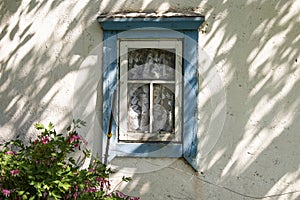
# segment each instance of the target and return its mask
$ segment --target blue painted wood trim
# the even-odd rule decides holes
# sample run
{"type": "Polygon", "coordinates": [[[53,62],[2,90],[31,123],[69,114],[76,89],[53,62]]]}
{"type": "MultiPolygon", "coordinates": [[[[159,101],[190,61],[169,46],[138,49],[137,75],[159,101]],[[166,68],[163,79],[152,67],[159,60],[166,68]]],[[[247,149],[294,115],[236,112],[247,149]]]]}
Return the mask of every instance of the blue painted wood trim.
{"type": "MultiPolygon", "coordinates": [[[[107,138],[106,136],[108,129],[111,109],[114,90],[117,89],[117,77],[119,69],[117,63],[117,41],[121,34],[116,31],[104,31],[103,38],[103,92],[103,143],[102,147],[104,153],[106,148],[107,138]]],[[[108,161],[112,160],[116,156],[148,157],[182,157],[182,144],[174,143],[119,143],[117,136],[117,127],[115,119],[113,123],[112,130],[113,135],[110,140],[108,161]]],[[[136,37],[141,34],[134,34],[136,37]]]]}
{"type": "Polygon", "coordinates": [[[117,82],[118,67],[117,64],[117,42],[118,38],[177,38],[184,39],[184,50],[183,75],[184,79],[183,92],[183,145],[176,143],[168,143],[167,145],[162,143],[119,143],[116,134],[116,123],[113,124],[113,136],[110,142],[109,161],[116,156],[153,157],[179,157],[183,156],[192,167],[196,170],[198,169],[196,158],[197,156],[197,147],[198,143],[197,138],[197,107],[198,85],[198,75],[197,71],[198,67],[198,29],[177,32],[170,30],[159,30],[154,33],[152,28],[145,30],[132,30],[124,32],[118,31],[104,31],[103,56],[103,138],[103,153],[106,145],[106,135],[108,127],[113,93],[116,88],[117,82]]]}
{"type": "Polygon", "coordinates": [[[161,28],[162,29],[154,28],[156,29],[150,28],[145,28],[141,29],[135,29],[121,32],[118,34],[118,38],[123,39],[134,39],[153,38],[158,38],[156,39],[162,38],[179,39],[184,38],[184,34],[181,34],[183,33],[177,31],[173,31],[169,29],[161,28]]]}
{"type": "Polygon", "coordinates": [[[203,23],[205,17],[199,16],[195,17],[168,17],[156,18],[152,17],[146,18],[107,18],[97,17],[98,22],[102,25],[103,30],[114,30],[123,31],[137,28],[154,27],[159,27],[166,28],[174,30],[197,30],[199,26],[203,23]]]}
{"type": "MultiPolygon", "coordinates": [[[[109,125],[110,115],[112,108],[112,104],[113,94],[116,88],[117,78],[117,70],[118,70],[116,57],[117,59],[117,42],[116,31],[104,31],[103,36],[103,65],[102,69],[103,89],[103,121],[102,127],[103,133],[103,143],[102,147],[103,151],[101,152],[105,152],[107,142],[107,138],[106,134],[108,133],[108,129],[109,125]]],[[[112,138],[110,139],[111,147],[116,139],[116,134],[113,134],[112,138]]],[[[113,121],[112,132],[116,133],[116,123],[117,122],[113,121]]],[[[109,156],[113,157],[116,155],[112,155],[109,151],[109,156]]],[[[104,155],[103,158],[104,160],[104,155]]]]}
{"type": "Polygon", "coordinates": [[[198,31],[187,31],[183,32],[185,36],[184,43],[184,60],[183,65],[184,81],[183,94],[184,92],[183,105],[183,156],[190,164],[197,172],[198,167],[196,159],[197,153],[197,147],[198,143],[197,134],[198,130],[197,121],[197,115],[198,113],[197,108],[198,86],[198,31]]]}
{"type": "Polygon", "coordinates": [[[175,158],[182,157],[182,144],[178,143],[119,143],[116,147],[115,149],[111,149],[111,151],[117,151],[114,153],[118,156],[142,157],[168,157],[175,158]]]}

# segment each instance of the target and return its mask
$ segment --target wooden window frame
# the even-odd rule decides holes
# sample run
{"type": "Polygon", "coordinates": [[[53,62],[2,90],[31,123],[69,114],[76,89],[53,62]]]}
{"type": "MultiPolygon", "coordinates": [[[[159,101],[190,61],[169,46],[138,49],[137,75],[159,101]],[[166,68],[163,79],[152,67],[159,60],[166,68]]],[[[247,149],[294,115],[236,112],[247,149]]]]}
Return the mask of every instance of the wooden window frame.
{"type": "MultiPolygon", "coordinates": [[[[102,123],[103,137],[101,142],[103,159],[105,158],[109,161],[118,156],[143,157],[161,157],[178,158],[183,157],[196,171],[199,169],[198,148],[198,121],[197,100],[199,91],[198,58],[198,29],[204,21],[204,17],[197,15],[186,15],[170,17],[168,16],[152,17],[133,17],[99,16],[97,19],[103,30],[103,47],[102,82],[103,91],[101,97],[103,98],[102,115],[102,123]],[[183,76],[182,93],[182,135],[181,142],[174,142],[170,141],[164,142],[125,142],[119,141],[117,132],[119,124],[116,118],[113,119],[112,132],[112,136],[109,140],[106,135],[109,128],[109,122],[114,94],[118,86],[118,50],[119,46],[118,41],[124,39],[178,39],[182,40],[183,46],[183,55],[182,72],[183,76]]],[[[117,116],[117,109],[115,109],[114,116],[117,116]]]]}
{"type": "Polygon", "coordinates": [[[178,39],[146,39],[132,39],[128,40],[125,39],[119,40],[119,56],[120,60],[119,64],[120,68],[119,95],[120,93],[119,104],[119,132],[119,140],[124,142],[128,141],[132,142],[133,141],[145,142],[154,141],[158,142],[161,141],[165,142],[168,141],[177,142],[181,142],[182,124],[181,126],[182,118],[182,110],[181,112],[182,104],[182,40],[178,39]],[[127,74],[128,70],[128,52],[130,48],[139,49],[143,48],[150,49],[175,49],[175,80],[161,80],[155,79],[150,80],[146,79],[132,80],[128,80],[127,74]],[[127,127],[128,123],[128,104],[127,106],[128,101],[127,97],[128,93],[127,88],[128,83],[132,83],[149,84],[150,86],[150,128],[149,133],[135,132],[129,132],[127,127]],[[153,117],[153,96],[152,98],[154,84],[173,84],[175,89],[175,129],[174,134],[168,133],[152,133],[153,117]]]}

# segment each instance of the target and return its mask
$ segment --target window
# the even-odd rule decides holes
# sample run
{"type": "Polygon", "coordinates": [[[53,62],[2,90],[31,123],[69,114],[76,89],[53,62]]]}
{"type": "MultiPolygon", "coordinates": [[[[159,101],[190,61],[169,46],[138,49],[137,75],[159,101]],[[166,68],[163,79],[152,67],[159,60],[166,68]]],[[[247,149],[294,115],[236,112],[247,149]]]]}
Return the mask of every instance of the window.
{"type": "Polygon", "coordinates": [[[119,130],[119,140],[124,141],[172,141],[181,142],[181,108],[182,100],[181,96],[182,92],[182,40],[144,40],[120,40],[120,90],[119,119],[120,123],[119,130]]]}
{"type": "Polygon", "coordinates": [[[98,20],[103,30],[103,72],[102,76],[103,82],[103,118],[102,125],[103,133],[102,150],[103,158],[110,160],[117,156],[150,157],[184,157],[193,168],[197,171],[197,151],[198,146],[197,135],[197,105],[198,83],[198,28],[204,21],[203,16],[161,17],[115,17],[99,16],[98,20]],[[109,140],[106,136],[109,129],[110,119],[115,91],[117,91],[117,105],[113,113],[112,136],[109,140]]]}

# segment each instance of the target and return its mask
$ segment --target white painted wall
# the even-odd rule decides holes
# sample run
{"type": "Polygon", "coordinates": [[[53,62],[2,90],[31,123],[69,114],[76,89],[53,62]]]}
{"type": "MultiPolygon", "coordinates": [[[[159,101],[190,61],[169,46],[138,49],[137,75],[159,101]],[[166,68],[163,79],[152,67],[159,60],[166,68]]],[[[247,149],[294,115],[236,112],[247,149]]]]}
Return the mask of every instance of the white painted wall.
{"type": "Polygon", "coordinates": [[[169,11],[184,12],[194,11],[205,15],[208,24],[206,33],[199,33],[200,59],[214,61],[208,67],[200,62],[199,129],[199,174],[195,172],[181,160],[165,159],[143,159],[121,158],[113,160],[112,166],[120,171],[114,175],[113,181],[125,174],[133,176],[133,181],[128,184],[123,184],[118,188],[126,193],[140,196],[145,199],[252,199],[246,196],[259,197],[288,193],[284,195],[265,199],[300,199],[300,193],[289,193],[299,189],[300,183],[299,131],[300,127],[299,107],[300,55],[300,2],[296,0],[283,2],[250,0],[246,1],[182,1],[178,0],[160,1],[148,0],[140,1],[128,0],[112,1],[106,0],[100,1],[58,1],[5,0],[0,3],[0,143],[21,134],[24,139],[34,136],[33,123],[53,121],[59,131],[67,126],[73,117],[80,117],[88,122],[88,127],[82,130],[95,154],[100,151],[101,137],[101,79],[102,31],[96,20],[98,14],[126,11],[131,12],[156,12],[161,13],[169,11]],[[223,113],[226,120],[222,123],[223,113]]]}

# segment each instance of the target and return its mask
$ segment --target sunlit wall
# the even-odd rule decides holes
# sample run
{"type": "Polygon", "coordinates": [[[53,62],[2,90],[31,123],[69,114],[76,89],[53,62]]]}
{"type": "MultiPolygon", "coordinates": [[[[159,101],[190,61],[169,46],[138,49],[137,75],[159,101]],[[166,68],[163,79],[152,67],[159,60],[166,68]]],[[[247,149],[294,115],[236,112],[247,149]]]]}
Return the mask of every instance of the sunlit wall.
{"type": "Polygon", "coordinates": [[[23,0],[2,0],[0,6],[0,143],[18,136],[25,140],[35,136],[34,123],[39,122],[47,123],[51,120],[56,126],[57,130],[62,131],[75,117],[87,121],[87,126],[80,131],[86,137],[95,156],[101,156],[101,143],[102,99],[101,95],[102,81],[102,30],[95,18],[100,14],[144,12],[161,14],[169,12],[204,14],[207,23],[199,29],[199,64],[198,131],[198,156],[199,172],[195,172],[182,159],[156,159],[118,158],[113,160],[111,166],[118,171],[113,178],[114,183],[125,174],[134,177],[132,182],[119,185],[118,189],[130,194],[140,196],[144,199],[274,199],[299,199],[300,173],[299,141],[300,119],[299,113],[300,101],[300,28],[300,2],[296,0],[280,1],[245,1],[207,1],[193,0],[189,1],[173,0],[165,1],[143,0],[97,1],[23,0]]]}

